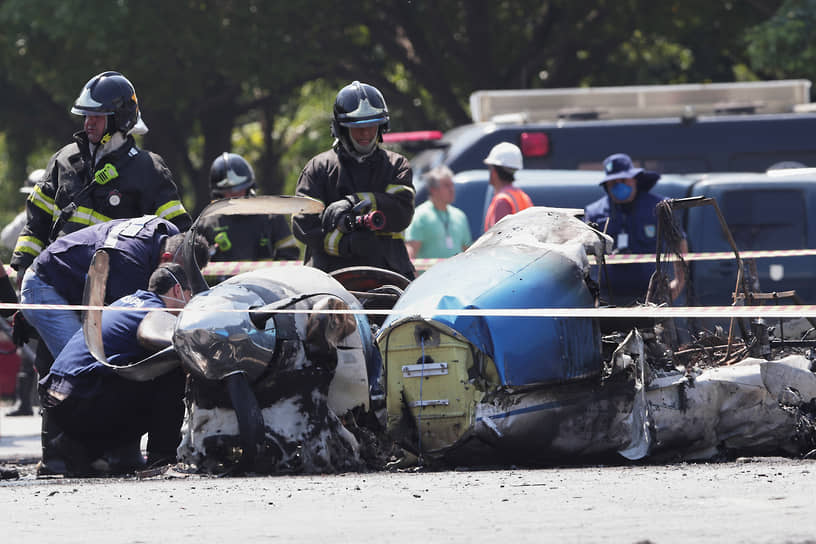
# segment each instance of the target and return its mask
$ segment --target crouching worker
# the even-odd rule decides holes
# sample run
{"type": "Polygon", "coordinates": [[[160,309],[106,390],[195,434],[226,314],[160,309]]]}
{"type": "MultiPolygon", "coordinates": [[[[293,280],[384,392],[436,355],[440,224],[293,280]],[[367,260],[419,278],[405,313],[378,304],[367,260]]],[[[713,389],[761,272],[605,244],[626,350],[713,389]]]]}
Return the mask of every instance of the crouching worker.
{"type": "Polygon", "coordinates": [[[54,460],[43,459],[39,473],[77,476],[101,474],[125,474],[144,467],[175,463],[184,411],[183,401],[185,377],[180,367],[149,381],[136,381],[120,376],[108,365],[125,366],[139,361],[152,354],[140,344],[136,331],[148,313],[145,308],[181,309],[192,296],[188,279],[182,267],[175,263],[163,263],[150,275],[148,288],[120,298],[112,306],[131,307],[135,310],[103,310],[101,324],[102,339],[108,364],[97,361],[87,348],[82,329],[75,333],[55,360],[50,372],[40,382],[40,396],[46,417],[54,419],[62,432],[53,439],[50,450],[56,453],[54,460]],[[146,432],[148,436],[146,463],[140,448],[141,438],[146,432]]]}
{"type": "MultiPolygon", "coordinates": [[[[110,254],[110,267],[105,302],[109,303],[138,289],[146,289],[150,275],[161,262],[181,262],[183,253],[181,249],[185,237],[174,224],[155,216],[144,216],[138,218],[113,220],[87,227],[60,237],[43,250],[26,271],[20,293],[20,302],[25,305],[45,305],[44,308],[27,308],[22,311],[25,318],[37,331],[53,356],[57,356],[71,337],[81,326],[80,313],[74,309],[48,307],[52,305],[81,305],[88,269],[97,250],[104,249],[110,254]]],[[[194,252],[197,263],[202,269],[209,261],[209,245],[202,235],[194,240],[194,252]]],[[[48,369],[47,365],[40,365],[45,371],[40,374],[45,375],[48,369]]]]}

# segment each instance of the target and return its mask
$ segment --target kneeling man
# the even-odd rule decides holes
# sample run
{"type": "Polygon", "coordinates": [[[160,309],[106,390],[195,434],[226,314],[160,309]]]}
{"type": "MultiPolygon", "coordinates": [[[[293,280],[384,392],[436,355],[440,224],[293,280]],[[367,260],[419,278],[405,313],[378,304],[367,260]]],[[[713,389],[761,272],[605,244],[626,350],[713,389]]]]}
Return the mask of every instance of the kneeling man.
{"type": "Polygon", "coordinates": [[[49,466],[49,458],[42,461],[46,473],[62,473],[70,475],[119,474],[131,472],[146,465],[140,449],[141,436],[148,433],[147,465],[175,463],[184,411],[183,401],[185,377],[180,367],[149,381],[134,381],[120,376],[109,365],[123,366],[138,362],[152,353],[142,346],[137,336],[138,326],[148,314],[145,308],[182,308],[191,296],[189,283],[182,266],[174,263],[160,264],[150,277],[148,288],[120,298],[112,306],[133,308],[133,310],[104,310],[101,324],[102,338],[108,364],[97,361],[87,347],[82,329],[76,332],[57,357],[49,373],[39,383],[45,418],[52,418],[62,431],[53,441],[53,451],[58,453],[57,464],[65,466],[49,466]]]}

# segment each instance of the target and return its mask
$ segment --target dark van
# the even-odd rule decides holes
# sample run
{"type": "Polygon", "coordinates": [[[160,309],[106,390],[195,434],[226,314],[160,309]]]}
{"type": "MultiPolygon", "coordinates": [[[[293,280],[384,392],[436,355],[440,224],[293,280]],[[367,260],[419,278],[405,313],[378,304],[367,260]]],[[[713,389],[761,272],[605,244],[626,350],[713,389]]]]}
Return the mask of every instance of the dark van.
{"type": "MultiPolygon", "coordinates": [[[[689,196],[702,195],[715,198],[740,251],[765,250],[790,250],[816,248],[816,169],[771,170],[766,174],[743,173],[711,174],[699,177],[690,188],[689,196]]],[[[779,292],[793,289],[805,303],[816,304],[816,257],[810,256],[764,258],[756,260],[760,292],[779,292]]],[[[711,305],[726,305],[731,303],[731,293],[735,287],[737,266],[733,259],[713,261],[697,261],[692,264],[692,278],[696,280],[695,288],[700,299],[711,305]]],[[[685,226],[691,250],[696,252],[729,251],[728,243],[720,234],[716,215],[710,207],[689,209],[685,226]]],[[[779,303],[794,303],[788,299],[779,303]]]]}

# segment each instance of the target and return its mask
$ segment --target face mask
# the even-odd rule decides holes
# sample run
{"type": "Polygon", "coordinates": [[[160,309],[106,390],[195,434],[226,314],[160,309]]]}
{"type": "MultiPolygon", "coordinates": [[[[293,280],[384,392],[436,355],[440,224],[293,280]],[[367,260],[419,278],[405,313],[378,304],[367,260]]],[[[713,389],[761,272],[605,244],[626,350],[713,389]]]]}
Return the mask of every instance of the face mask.
{"type": "Polygon", "coordinates": [[[617,183],[611,188],[610,193],[614,196],[616,200],[621,201],[625,201],[631,196],[633,189],[628,185],[624,183],[617,183]]]}
{"type": "Polygon", "coordinates": [[[355,151],[361,155],[367,155],[371,153],[374,149],[378,142],[378,138],[374,138],[366,147],[360,145],[354,138],[349,135],[349,139],[354,147],[355,151]]]}
{"type": "Polygon", "coordinates": [[[190,300],[175,298],[177,297],[172,297],[168,295],[164,295],[165,299],[174,301],[182,303],[183,306],[187,306],[186,305],[189,301],[190,300]]]}
{"type": "Polygon", "coordinates": [[[168,269],[167,270],[168,273],[179,287],[182,293],[182,300],[168,295],[164,295],[165,298],[182,303],[182,305],[186,305],[189,301],[186,296],[185,291],[181,284],[174,274],[168,269]]]}

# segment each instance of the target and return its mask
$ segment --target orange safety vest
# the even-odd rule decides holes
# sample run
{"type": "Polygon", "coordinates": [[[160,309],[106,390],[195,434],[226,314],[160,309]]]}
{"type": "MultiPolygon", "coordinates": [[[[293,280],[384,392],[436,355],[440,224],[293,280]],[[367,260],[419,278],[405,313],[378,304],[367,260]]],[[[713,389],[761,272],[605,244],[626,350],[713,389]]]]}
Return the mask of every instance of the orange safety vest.
{"type": "Polygon", "coordinates": [[[522,210],[533,206],[534,205],[529,196],[523,190],[510,186],[495,195],[490,204],[486,214],[484,230],[488,230],[491,225],[487,224],[494,216],[496,204],[501,200],[509,201],[512,211],[509,213],[514,214],[522,210]]]}

